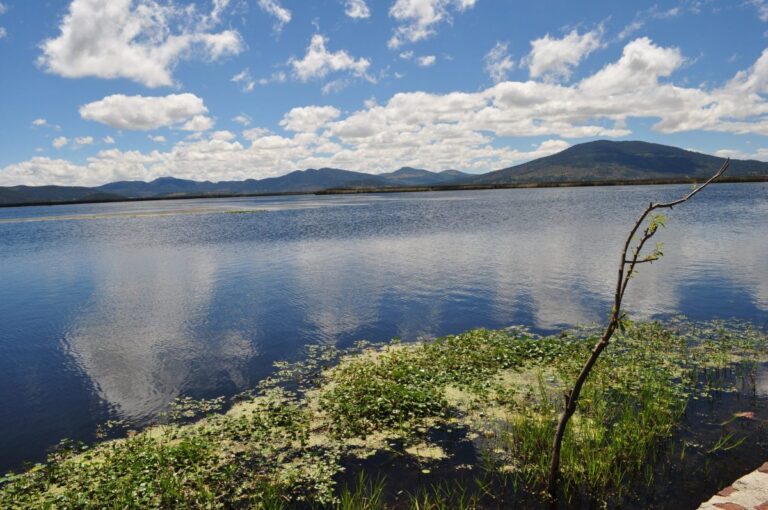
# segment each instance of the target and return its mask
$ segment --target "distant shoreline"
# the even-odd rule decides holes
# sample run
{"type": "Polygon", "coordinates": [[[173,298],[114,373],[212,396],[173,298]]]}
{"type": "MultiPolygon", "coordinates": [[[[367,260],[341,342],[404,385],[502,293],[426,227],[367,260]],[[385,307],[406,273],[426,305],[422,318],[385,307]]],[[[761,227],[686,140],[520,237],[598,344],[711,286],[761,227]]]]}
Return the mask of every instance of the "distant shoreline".
{"type": "MultiPolygon", "coordinates": [[[[369,188],[333,188],[313,193],[319,195],[342,194],[377,193],[427,192],[438,191],[491,190],[498,189],[523,189],[575,187],[614,186],[641,185],[661,185],[702,183],[707,180],[707,176],[700,178],[660,179],[599,180],[595,181],[563,181],[486,184],[452,185],[369,188]]],[[[721,178],[715,183],[745,183],[768,182],[768,175],[766,176],[734,176],[721,178]]]]}
{"type": "MultiPolygon", "coordinates": [[[[576,187],[656,185],[692,184],[704,182],[706,178],[655,179],[600,180],[592,181],[563,181],[483,184],[387,187],[373,188],[332,188],[316,191],[272,192],[239,194],[205,194],[174,196],[159,196],[155,197],[90,199],[66,201],[42,201],[18,203],[0,204],[0,208],[67,205],[175,200],[211,199],[306,195],[338,195],[361,194],[401,193],[514,189],[526,189],[576,187]]],[[[753,183],[768,182],[768,175],[764,176],[732,176],[719,179],[716,183],[753,183]]]]}

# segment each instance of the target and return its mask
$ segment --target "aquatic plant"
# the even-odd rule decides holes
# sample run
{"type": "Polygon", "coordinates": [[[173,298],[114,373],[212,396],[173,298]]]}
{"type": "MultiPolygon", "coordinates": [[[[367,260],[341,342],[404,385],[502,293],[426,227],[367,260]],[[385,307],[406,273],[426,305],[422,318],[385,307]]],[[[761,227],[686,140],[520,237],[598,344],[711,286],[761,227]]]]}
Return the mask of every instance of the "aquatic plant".
{"type": "MultiPolygon", "coordinates": [[[[32,470],[0,478],[0,508],[354,508],[367,509],[388,508],[395,497],[397,507],[429,509],[502,507],[545,492],[548,472],[547,452],[565,382],[573,378],[590,352],[596,336],[593,328],[571,330],[554,337],[540,337],[520,328],[500,331],[476,330],[414,344],[360,345],[346,351],[317,347],[305,362],[278,364],[275,375],[250,395],[241,395],[225,414],[210,414],[192,423],[161,425],[88,447],[67,442],[32,470]],[[366,456],[379,452],[410,458],[422,471],[423,485],[396,495],[389,490],[389,481],[356,469],[366,456]],[[439,481],[431,476],[452,463],[452,453],[430,439],[433,430],[459,430],[471,440],[480,457],[470,472],[476,476],[439,481]],[[353,478],[342,484],[344,468],[353,470],[353,478]]],[[[653,483],[653,466],[682,419],[688,402],[723,389],[717,377],[725,367],[766,360],[767,335],[745,325],[625,321],[625,330],[618,333],[584,387],[581,403],[562,445],[562,489],[567,501],[580,499],[619,506],[638,485],[653,483]]],[[[740,436],[726,436],[687,450],[686,454],[719,455],[738,451],[740,436]]],[[[183,399],[176,404],[181,418],[218,408],[220,400],[195,404],[183,399]]]]}
{"type": "Polygon", "coordinates": [[[548,493],[552,503],[552,508],[557,508],[557,487],[560,476],[560,461],[562,445],[568,423],[576,411],[582,389],[601,354],[609,344],[616,330],[623,330],[626,315],[622,308],[622,302],[625,292],[638,264],[655,262],[663,255],[662,247],[659,243],[649,254],[643,256],[643,250],[646,244],[665,223],[665,215],[653,212],[663,209],[670,209],[689,200],[721,176],[729,167],[730,159],[727,159],[720,169],[702,185],[697,187],[680,199],[664,203],[650,203],[632,227],[621,252],[613,306],[608,324],[574,381],[573,385],[564,394],[564,407],[557,424],[552,445],[548,485],[548,493]]]}

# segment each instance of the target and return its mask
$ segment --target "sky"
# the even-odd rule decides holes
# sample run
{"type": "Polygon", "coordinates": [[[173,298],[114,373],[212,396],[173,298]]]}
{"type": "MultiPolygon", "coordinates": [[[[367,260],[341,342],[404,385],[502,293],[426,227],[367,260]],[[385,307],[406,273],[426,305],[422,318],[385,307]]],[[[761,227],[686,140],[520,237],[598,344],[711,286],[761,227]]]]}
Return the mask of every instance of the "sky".
{"type": "Polygon", "coordinates": [[[381,174],[407,165],[437,171],[451,168],[481,174],[561,151],[571,145],[597,139],[646,140],[717,155],[768,160],[768,0],[678,0],[651,2],[545,0],[31,0],[0,0],[0,185],[97,185],[120,180],[150,180],[163,176],[214,181],[274,177],[299,169],[329,167],[381,174]]]}

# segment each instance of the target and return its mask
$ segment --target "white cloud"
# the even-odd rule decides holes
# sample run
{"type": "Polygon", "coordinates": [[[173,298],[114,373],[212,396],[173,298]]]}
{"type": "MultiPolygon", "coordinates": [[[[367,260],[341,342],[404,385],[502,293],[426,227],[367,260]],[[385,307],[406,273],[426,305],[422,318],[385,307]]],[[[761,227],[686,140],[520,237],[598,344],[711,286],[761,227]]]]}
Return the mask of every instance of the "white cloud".
{"type": "MultiPolygon", "coordinates": [[[[51,185],[93,185],[102,183],[88,180],[88,175],[83,174],[84,168],[66,160],[43,157],[35,157],[24,162],[8,166],[0,172],[0,185],[15,185],[12,183],[22,183],[32,186],[51,185]]],[[[64,146],[58,147],[54,146],[58,149],[64,146]]]]}
{"type": "Polygon", "coordinates": [[[110,136],[105,136],[102,140],[103,143],[109,145],[115,144],[115,139],[110,136]]]}
{"type": "MultiPolygon", "coordinates": [[[[5,28],[0,26],[0,40],[5,38],[6,36],[7,38],[7,31],[5,28]]],[[[1,2],[0,3],[0,15],[4,14],[7,10],[7,6],[1,2]]]]}
{"type": "Polygon", "coordinates": [[[410,60],[414,58],[415,53],[411,50],[400,52],[399,57],[402,59],[406,60],[410,60]]]}
{"type": "Polygon", "coordinates": [[[321,91],[324,95],[326,95],[340,92],[346,88],[352,83],[350,79],[344,78],[340,78],[326,83],[322,86],[321,91]]]}
{"type": "Polygon", "coordinates": [[[306,107],[293,108],[285,115],[280,122],[280,126],[287,130],[297,132],[314,132],[323,127],[329,122],[339,117],[341,113],[337,108],[330,106],[310,106],[306,107]]]}
{"type": "Polygon", "coordinates": [[[655,5],[645,10],[639,11],[635,16],[632,22],[627,25],[621,32],[618,37],[621,42],[645,26],[648,21],[653,20],[658,20],[671,19],[677,16],[681,13],[680,7],[676,7],[664,10],[659,9],[657,5],[655,5]]]}
{"type": "Polygon", "coordinates": [[[181,130],[188,131],[200,132],[205,131],[212,129],[215,123],[211,117],[204,115],[195,115],[194,117],[185,123],[180,127],[181,130]]]}
{"type": "Polygon", "coordinates": [[[759,18],[763,21],[768,21],[768,2],[765,0],[750,0],[749,4],[750,2],[757,10],[759,18]]]}
{"type": "Polygon", "coordinates": [[[79,111],[82,118],[102,123],[117,129],[136,130],[142,130],[146,131],[175,125],[208,112],[202,99],[190,93],[156,97],[114,95],[106,97],[101,100],[81,106],[79,111]]]}
{"type": "Polygon", "coordinates": [[[94,142],[94,138],[90,136],[86,136],[84,137],[76,137],[74,140],[74,144],[78,147],[86,146],[88,145],[92,145],[94,142]]]}
{"type": "Polygon", "coordinates": [[[247,126],[251,124],[252,120],[248,115],[242,113],[232,118],[232,122],[233,121],[240,124],[244,126],[247,126]]]}
{"type": "Polygon", "coordinates": [[[165,136],[161,135],[148,135],[148,139],[156,143],[165,144],[167,140],[165,136]]]}
{"type": "Polygon", "coordinates": [[[480,91],[437,94],[416,91],[395,94],[384,102],[368,101],[356,111],[341,113],[332,106],[309,105],[287,112],[280,124],[290,134],[278,135],[261,126],[243,131],[241,144],[231,133],[197,134],[194,139],[179,142],[166,149],[145,152],[108,149],[88,158],[86,163],[78,166],[65,161],[37,158],[0,169],[0,185],[47,183],[101,183],[123,179],[149,180],[164,175],[214,181],[277,176],[294,169],[326,166],[379,173],[403,166],[423,167],[435,170],[451,168],[478,172],[502,168],[562,150],[574,139],[622,137],[631,134],[629,119],[656,119],[655,131],[674,132],[697,130],[768,135],[768,49],[749,67],[718,87],[676,85],[671,78],[686,60],[678,48],[660,47],[645,37],[627,43],[618,59],[578,82],[567,84],[538,81],[504,81],[480,91]],[[505,143],[505,137],[536,137],[537,146],[516,150],[505,143]]]}
{"type": "Polygon", "coordinates": [[[61,20],[59,36],[45,41],[41,44],[42,54],[38,59],[38,64],[47,71],[68,78],[92,76],[106,79],[127,78],[149,87],[168,86],[173,84],[172,70],[179,61],[197,56],[212,60],[243,51],[243,43],[237,31],[229,30],[213,33],[207,30],[211,18],[196,14],[194,9],[178,7],[174,3],[162,4],[155,0],[136,2],[129,0],[72,0],[67,15],[61,20]]]}
{"type": "Polygon", "coordinates": [[[345,0],[345,13],[348,17],[356,19],[360,19],[369,18],[371,15],[370,9],[364,0],[345,0]]]}
{"type": "Polygon", "coordinates": [[[484,68],[495,84],[507,79],[508,74],[515,66],[508,49],[508,43],[497,42],[495,46],[484,56],[484,68]]]}
{"type": "Polygon", "coordinates": [[[68,138],[63,136],[62,136],[55,138],[52,142],[52,146],[56,149],[60,149],[66,146],[69,142],[68,138]]]}
{"type": "Polygon", "coordinates": [[[525,65],[528,65],[531,78],[542,78],[553,81],[561,79],[568,80],[572,73],[573,68],[579,64],[583,58],[602,46],[602,39],[603,29],[602,27],[580,35],[575,29],[561,39],[551,38],[548,33],[542,38],[531,41],[532,50],[524,60],[525,65]]]}
{"type": "Polygon", "coordinates": [[[366,58],[353,59],[345,50],[331,52],[326,49],[327,39],[316,33],[312,38],[305,55],[301,60],[293,58],[289,61],[297,78],[303,81],[319,78],[323,78],[331,72],[338,72],[347,71],[358,77],[368,78],[367,73],[370,63],[366,58]]]}
{"type": "Polygon", "coordinates": [[[722,149],[715,152],[714,154],[719,157],[736,159],[751,160],[768,161],[768,149],[762,148],[754,152],[748,152],[740,150],[730,149],[722,149]]]}
{"type": "Polygon", "coordinates": [[[451,19],[450,10],[452,9],[461,12],[474,6],[477,0],[396,0],[389,11],[389,15],[401,23],[396,29],[394,34],[387,44],[391,48],[397,48],[407,42],[415,42],[431,36],[435,34],[435,26],[440,23],[451,19]]]}
{"type": "Polygon", "coordinates": [[[429,67],[435,64],[437,58],[433,55],[428,55],[424,56],[418,57],[416,61],[418,66],[423,67],[429,67]]]}
{"type": "Polygon", "coordinates": [[[230,131],[224,130],[214,132],[210,135],[210,139],[214,141],[221,141],[230,142],[236,139],[236,135],[230,131]]]}
{"type": "Polygon", "coordinates": [[[287,79],[287,74],[283,71],[274,71],[269,77],[265,78],[261,78],[258,80],[258,84],[264,86],[262,85],[267,85],[271,83],[284,83],[287,79]]]}
{"type": "Polygon", "coordinates": [[[271,130],[261,127],[253,128],[246,130],[244,130],[242,134],[245,139],[252,141],[256,139],[261,138],[270,134],[271,134],[271,130]]]}
{"type": "Polygon", "coordinates": [[[221,15],[230,3],[230,0],[212,0],[213,5],[210,17],[212,24],[218,24],[221,20],[221,15]]]}
{"type": "Polygon", "coordinates": [[[32,125],[35,127],[46,127],[54,130],[59,131],[61,130],[61,126],[54,124],[49,123],[46,119],[42,118],[36,118],[38,119],[33,120],[32,125]]]}
{"type": "Polygon", "coordinates": [[[283,7],[278,0],[258,0],[259,7],[265,12],[276,18],[274,29],[276,32],[280,32],[284,26],[290,22],[292,17],[291,11],[283,7]]]}
{"type": "Polygon", "coordinates": [[[231,78],[232,82],[240,84],[243,92],[251,92],[254,90],[256,82],[252,77],[250,73],[250,70],[246,68],[242,71],[231,78]]]}

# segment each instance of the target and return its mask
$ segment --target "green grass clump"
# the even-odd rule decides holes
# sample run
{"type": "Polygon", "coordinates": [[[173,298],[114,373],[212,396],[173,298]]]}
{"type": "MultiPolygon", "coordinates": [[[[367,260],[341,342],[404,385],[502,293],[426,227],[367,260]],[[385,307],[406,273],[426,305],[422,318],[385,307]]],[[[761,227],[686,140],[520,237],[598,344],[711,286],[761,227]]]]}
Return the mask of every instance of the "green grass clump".
{"type": "MultiPolygon", "coordinates": [[[[276,364],[276,375],[224,414],[210,414],[224,405],[220,399],[197,402],[179,400],[169,415],[184,422],[205,414],[199,421],[158,426],[89,448],[67,444],[29,471],[0,478],[0,508],[142,508],[153,509],[190,508],[296,508],[379,509],[395,498],[399,507],[419,509],[463,508],[504,507],[507,492],[512,501],[528,501],[545,486],[552,435],[563,404],[563,389],[572,381],[595,343],[594,332],[583,330],[542,338],[517,328],[503,331],[475,330],[426,342],[373,347],[364,344],[350,351],[314,348],[305,362],[276,364]],[[426,431],[432,425],[464,428],[483,460],[474,467],[479,478],[466,486],[450,483],[421,487],[411,493],[391,495],[384,480],[369,480],[362,472],[354,485],[338,487],[343,458],[389,449],[390,438],[399,438],[406,455],[430,468],[451,453],[428,442],[426,431]]],[[[654,465],[683,418],[688,402],[721,389],[721,368],[739,366],[747,371],[768,358],[768,337],[747,326],[719,323],[696,324],[672,321],[666,325],[650,322],[629,324],[604,353],[584,387],[579,406],[564,439],[561,466],[566,499],[618,506],[638,484],[653,484],[654,465]]],[[[739,438],[702,446],[704,452],[727,451],[739,438]]]]}
{"type": "Polygon", "coordinates": [[[273,390],[226,415],[211,416],[195,424],[183,426],[172,425],[153,428],[124,439],[102,443],[94,448],[68,447],[52,455],[47,462],[26,473],[5,476],[0,493],[0,508],[116,508],[124,509],[229,508],[236,507],[280,509],[289,500],[313,499],[320,502],[333,500],[333,477],[338,470],[336,459],[304,448],[308,425],[304,413],[290,394],[273,390]]]}
{"type": "MultiPolygon", "coordinates": [[[[653,468],[661,443],[672,435],[683,416],[689,397],[696,389],[696,364],[691,363],[684,340],[657,324],[639,324],[630,328],[625,335],[617,337],[615,343],[596,367],[584,388],[577,413],[565,436],[562,451],[562,485],[566,495],[620,499],[626,489],[639,481],[652,482],[653,468]]],[[[542,488],[549,471],[548,449],[551,445],[553,427],[562,408],[562,401],[553,389],[540,385],[535,395],[510,418],[498,426],[501,432],[494,448],[503,450],[498,462],[508,465],[531,488],[542,488]]],[[[559,358],[556,362],[562,380],[572,380],[586,352],[580,356],[559,358]]]]}
{"type": "Polygon", "coordinates": [[[445,418],[450,409],[444,390],[449,385],[470,389],[481,394],[489,390],[492,376],[505,369],[549,362],[572,349],[570,342],[551,338],[544,339],[522,332],[479,330],[443,337],[427,343],[412,345],[395,345],[369,356],[353,356],[331,370],[327,377],[329,383],[320,400],[321,408],[328,413],[335,433],[341,436],[364,436],[373,432],[386,429],[407,430],[422,423],[427,418],[445,418]]]}

